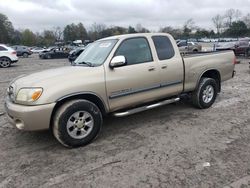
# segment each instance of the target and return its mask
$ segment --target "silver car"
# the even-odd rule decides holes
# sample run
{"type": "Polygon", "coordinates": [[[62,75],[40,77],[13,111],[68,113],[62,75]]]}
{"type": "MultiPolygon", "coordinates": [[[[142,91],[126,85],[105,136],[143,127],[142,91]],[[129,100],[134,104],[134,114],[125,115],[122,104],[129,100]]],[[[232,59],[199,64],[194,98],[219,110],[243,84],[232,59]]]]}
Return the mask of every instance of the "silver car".
{"type": "Polygon", "coordinates": [[[178,42],[177,45],[179,47],[180,53],[196,52],[201,52],[202,50],[202,46],[199,44],[195,42],[189,42],[186,40],[182,40],[178,42]]]}

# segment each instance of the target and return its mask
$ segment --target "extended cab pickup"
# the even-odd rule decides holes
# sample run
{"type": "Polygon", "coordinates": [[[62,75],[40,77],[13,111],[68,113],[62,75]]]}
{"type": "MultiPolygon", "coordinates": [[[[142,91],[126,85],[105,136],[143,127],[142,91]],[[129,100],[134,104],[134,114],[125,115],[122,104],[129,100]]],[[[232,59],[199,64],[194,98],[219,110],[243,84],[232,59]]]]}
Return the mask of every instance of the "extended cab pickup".
{"type": "Polygon", "coordinates": [[[202,109],[210,107],[214,102],[218,93],[221,91],[221,82],[229,79],[234,76],[235,57],[233,51],[228,51],[189,55],[182,57],[172,36],[168,34],[157,33],[153,34],[132,34],[109,37],[97,41],[88,46],[85,50],[76,60],[71,66],[64,67],[40,72],[20,77],[12,81],[7,91],[7,95],[5,104],[6,110],[10,120],[18,129],[27,130],[34,130],[51,129],[57,140],[65,146],[70,147],[75,147],[85,145],[92,141],[98,134],[100,130],[105,116],[111,114],[118,117],[129,115],[149,109],[178,101],[181,94],[186,93],[190,95],[195,106],[202,109]]]}

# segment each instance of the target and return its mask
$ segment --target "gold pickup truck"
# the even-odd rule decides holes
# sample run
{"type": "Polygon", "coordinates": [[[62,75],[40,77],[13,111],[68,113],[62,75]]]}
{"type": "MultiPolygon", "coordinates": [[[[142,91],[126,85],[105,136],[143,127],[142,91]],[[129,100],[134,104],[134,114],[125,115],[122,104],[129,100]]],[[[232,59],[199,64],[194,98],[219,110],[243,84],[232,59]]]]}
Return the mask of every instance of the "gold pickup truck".
{"type": "Polygon", "coordinates": [[[60,143],[67,147],[76,147],[88,144],[96,137],[101,129],[103,122],[103,118],[107,115],[112,115],[119,117],[130,115],[139,112],[178,101],[180,100],[180,95],[184,93],[189,95],[192,99],[194,106],[202,109],[210,107],[214,102],[218,93],[221,91],[221,82],[229,79],[234,76],[235,57],[233,51],[193,54],[182,57],[172,36],[168,34],[156,33],[154,34],[132,34],[109,37],[97,41],[87,47],[71,66],[48,70],[20,77],[12,81],[7,91],[7,95],[5,105],[7,114],[11,122],[19,129],[32,131],[36,130],[51,129],[54,135],[60,143]]]}

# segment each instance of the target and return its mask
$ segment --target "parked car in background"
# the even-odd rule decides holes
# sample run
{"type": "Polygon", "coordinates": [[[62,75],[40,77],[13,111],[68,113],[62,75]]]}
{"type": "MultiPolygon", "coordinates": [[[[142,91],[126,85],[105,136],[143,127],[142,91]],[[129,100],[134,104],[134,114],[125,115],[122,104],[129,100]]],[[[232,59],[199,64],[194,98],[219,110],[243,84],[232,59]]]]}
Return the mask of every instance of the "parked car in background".
{"type": "Polygon", "coordinates": [[[34,53],[40,53],[45,51],[47,49],[40,47],[34,47],[36,48],[32,48],[31,51],[34,53]]]}
{"type": "Polygon", "coordinates": [[[39,53],[39,57],[42,59],[54,59],[67,58],[69,54],[69,50],[67,48],[63,48],[57,47],[58,48],[53,48],[48,51],[46,50],[43,52],[39,53]]]}
{"type": "Polygon", "coordinates": [[[56,48],[58,48],[58,46],[48,46],[50,47],[46,48],[41,52],[38,53],[40,54],[41,53],[48,52],[56,48]]]}
{"type": "Polygon", "coordinates": [[[85,47],[79,47],[75,49],[70,51],[69,53],[68,60],[71,62],[75,61],[76,58],[84,51],[85,47]]]}
{"type": "Polygon", "coordinates": [[[0,45],[0,67],[5,68],[10,67],[12,63],[16,63],[18,60],[18,58],[16,54],[16,51],[11,48],[6,46],[7,45],[1,44],[0,45]]]}
{"type": "Polygon", "coordinates": [[[218,42],[233,42],[238,41],[238,38],[219,38],[218,42]]]}
{"type": "Polygon", "coordinates": [[[195,38],[190,38],[186,41],[191,42],[197,42],[199,41],[195,38]]]}
{"type": "Polygon", "coordinates": [[[219,43],[217,44],[215,49],[217,50],[215,51],[231,50],[233,50],[235,54],[235,55],[239,56],[237,55],[244,55],[248,56],[250,51],[249,41],[244,40],[240,40],[240,41],[233,42],[229,42],[219,43]]]}
{"type": "Polygon", "coordinates": [[[207,43],[211,42],[211,39],[210,38],[202,38],[197,41],[207,43]]]}
{"type": "Polygon", "coordinates": [[[199,44],[195,42],[189,42],[186,40],[182,40],[178,42],[177,45],[178,46],[181,53],[196,52],[201,52],[202,50],[202,46],[199,44]]]}
{"type": "Polygon", "coordinates": [[[11,47],[17,52],[17,56],[21,56],[27,58],[32,54],[32,51],[26,46],[16,45],[11,47]]]}

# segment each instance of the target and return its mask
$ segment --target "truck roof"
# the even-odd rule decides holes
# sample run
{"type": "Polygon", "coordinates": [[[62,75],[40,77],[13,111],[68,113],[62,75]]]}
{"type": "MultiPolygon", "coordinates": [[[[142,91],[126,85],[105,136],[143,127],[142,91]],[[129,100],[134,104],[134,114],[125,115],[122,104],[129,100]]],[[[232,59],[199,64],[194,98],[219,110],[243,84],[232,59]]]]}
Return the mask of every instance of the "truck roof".
{"type": "Polygon", "coordinates": [[[136,33],[132,34],[128,34],[118,35],[113,36],[100,39],[98,41],[106,40],[117,39],[123,39],[135,37],[149,37],[153,36],[160,35],[170,36],[170,34],[166,33],[136,33]]]}

